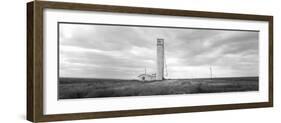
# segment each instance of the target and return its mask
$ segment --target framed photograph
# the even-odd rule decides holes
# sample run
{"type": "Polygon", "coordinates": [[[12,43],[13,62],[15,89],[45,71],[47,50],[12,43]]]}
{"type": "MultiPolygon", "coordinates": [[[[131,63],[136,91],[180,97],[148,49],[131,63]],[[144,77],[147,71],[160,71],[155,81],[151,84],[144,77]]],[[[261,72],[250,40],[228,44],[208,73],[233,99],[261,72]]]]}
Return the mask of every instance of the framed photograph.
{"type": "Polygon", "coordinates": [[[147,8],[102,5],[58,2],[34,1],[27,4],[27,120],[35,122],[42,122],[130,116],[207,111],[251,108],[268,107],[273,107],[273,17],[265,15],[254,15],[195,11],[147,8]]]}

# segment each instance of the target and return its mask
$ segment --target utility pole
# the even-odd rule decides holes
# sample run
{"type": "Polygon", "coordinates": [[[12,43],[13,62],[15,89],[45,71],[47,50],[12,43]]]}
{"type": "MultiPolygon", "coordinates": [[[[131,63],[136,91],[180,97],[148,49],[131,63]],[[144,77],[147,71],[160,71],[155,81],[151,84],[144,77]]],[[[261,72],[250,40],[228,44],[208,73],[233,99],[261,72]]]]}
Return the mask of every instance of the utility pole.
{"type": "Polygon", "coordinates": [[[145,75],[147,73],[146,70],[146,66],[145,69],[145,75]]]}
{"type": "Polygon", "coordinates": [[[212,66],[210,66],[210,77],[212,80],[212,66]]]}

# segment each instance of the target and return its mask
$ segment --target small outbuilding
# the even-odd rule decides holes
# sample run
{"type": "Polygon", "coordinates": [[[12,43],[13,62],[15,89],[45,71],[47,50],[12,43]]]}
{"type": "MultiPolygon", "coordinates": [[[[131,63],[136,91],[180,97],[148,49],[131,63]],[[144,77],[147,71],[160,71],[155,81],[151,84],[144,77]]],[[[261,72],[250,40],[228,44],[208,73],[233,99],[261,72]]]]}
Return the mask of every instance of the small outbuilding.
{"type": "Polygon", "coordinates": [[[151,81],[156,80],[156,74],[142,74],[138,76],[138,79],[141,81],[151,81]]]}

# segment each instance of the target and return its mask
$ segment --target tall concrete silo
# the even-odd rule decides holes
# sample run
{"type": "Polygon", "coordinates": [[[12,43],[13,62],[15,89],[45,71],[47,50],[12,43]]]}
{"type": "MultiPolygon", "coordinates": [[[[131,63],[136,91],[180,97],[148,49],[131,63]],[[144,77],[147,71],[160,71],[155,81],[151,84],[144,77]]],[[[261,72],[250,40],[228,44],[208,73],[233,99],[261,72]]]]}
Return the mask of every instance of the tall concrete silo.
{"type": "Polygon", "coordinates": [[[164,39],[157,39],[157,59],[156,61],[157,67],[156,80],[163,80],[164,78],[164,39]]]}

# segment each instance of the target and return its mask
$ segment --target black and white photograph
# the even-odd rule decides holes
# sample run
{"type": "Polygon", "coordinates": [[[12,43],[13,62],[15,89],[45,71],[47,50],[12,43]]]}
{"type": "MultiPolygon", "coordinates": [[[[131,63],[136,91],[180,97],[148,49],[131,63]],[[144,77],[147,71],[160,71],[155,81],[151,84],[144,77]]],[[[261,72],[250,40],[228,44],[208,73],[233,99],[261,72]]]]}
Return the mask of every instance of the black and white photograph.
{"type": "Polygon", "coordinates": [[[210,28],[174,27],[140,25],[127,25],[87,23],[58,22],[58,99],[100,98],[111,97],[146,96],[166,95],[195,94],[241,92],[259,91],[259,31],[255,30],[214,29],[210,28]]]}

